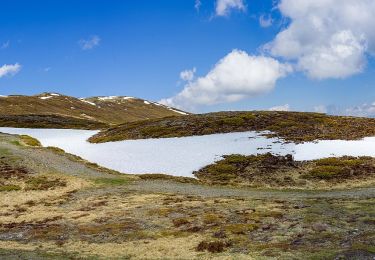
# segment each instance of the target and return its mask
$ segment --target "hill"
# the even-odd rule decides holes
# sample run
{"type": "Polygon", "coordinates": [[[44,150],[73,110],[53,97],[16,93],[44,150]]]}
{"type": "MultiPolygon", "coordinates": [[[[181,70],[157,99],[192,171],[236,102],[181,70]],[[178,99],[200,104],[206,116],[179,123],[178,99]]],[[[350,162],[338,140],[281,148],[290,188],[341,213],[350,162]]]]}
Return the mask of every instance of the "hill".
{"type": "Polygon", "coordinates": [[[103,142],[133,139],[156,138],[176,137],[247,131],[273,131],[265,135],[280,137],[288,141],[292,141],[296,143],[321,139],[329,140],[338,139],[346,140],[359,139],[368,136],[375,136],[375,119],[354,117],[331,116],[318,113],[292,112],[260,111],[253,111],[251,112],[224,112],[190,115],[182,117],[172,117],[135,122],[128,124],[124,124],[105,130],[90,138],[90,142],[103,142]]]}
{"type": "Polygon", "coordinates": [[[97,129],[116,124],[141,120],[160,118],[168,116],[174,116],[187,114],[182,111],[165,106],[158,103],[137,98],[121,96],[78,98],[68,96],[54,93],[43,93],[43,94],[32,96],[23,96],[19,95],[9,96],[0,96],[0,126],[44,127],[97,129]]]}

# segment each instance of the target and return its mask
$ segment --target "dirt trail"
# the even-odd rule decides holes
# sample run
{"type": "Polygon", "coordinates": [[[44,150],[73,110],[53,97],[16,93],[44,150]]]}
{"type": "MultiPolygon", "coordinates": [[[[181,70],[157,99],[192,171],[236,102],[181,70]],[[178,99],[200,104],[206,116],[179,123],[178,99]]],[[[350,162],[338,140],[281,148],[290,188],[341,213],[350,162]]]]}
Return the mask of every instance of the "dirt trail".
{"type": "Polygon", "coordinates": [[[310,191],[304,190],[263,190],[247,188],[237,188],[192,184],[180,183],[168,181],[146,181],[139,181],[132,183],[129,187],[130,190],[141,192],[170,193],[175,194],[200,196],[209,198],[212,197],[230,197],[253,198],[277,198],[294,199],[317,198],[375,198],[375,187],[359,188],[347,190],[310,191]]]}

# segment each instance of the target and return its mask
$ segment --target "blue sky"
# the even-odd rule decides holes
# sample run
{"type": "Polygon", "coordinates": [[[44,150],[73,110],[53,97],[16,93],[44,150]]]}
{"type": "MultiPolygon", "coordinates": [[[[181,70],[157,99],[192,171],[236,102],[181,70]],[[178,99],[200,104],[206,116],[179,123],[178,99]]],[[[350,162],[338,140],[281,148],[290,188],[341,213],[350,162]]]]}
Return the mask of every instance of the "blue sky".
{"type": "MultiPolygon", "coordinates": [[[[0,66],[18,64],[19,68],[0,77],[0,94],[36,94],[42,92],[56,92],[79,97],[102,95],[129,95],[156,101],[169,98],[168,103],[175,106],[184,105],[187,109],[199,112],[223,110],[241,110],[266,109],[277,106],[294,110],[308,111],[321,110],[325,111],[338,110],[342,113],[372,114],[372,104],[375,100],[375,65],[372,49],[373,35],[367,30],[365,21],[359,25],[354,22],[332,21],[341,31],[327,30],[321,32],[325,35],[339,35],[355,54],[344,60],[337,60],[334,55],[332,65],[317,59],[317,50],[330,56],[332,42],[318,41],[307,50],[302,50],[296,54],[290,54],[288,49],[281,50],[283,43],[274,40],[295,21],[297,29],[302,18],[296,18],[293,12],[304,12],[309,7],[303,6],[296,10],[289,8],[295,0],[202,0],[196,9],[197,0],[130,0],[114,1],[82,0],[28,1],[4,1],[0,10],[0,66]],[[248,80],[253,81],[245,75],[239,75],[245,82],[242,89],[235,89],[226,82],[214,81],[205,85],[202,80],[211,79],[210,70],[215,75],[223,70],[215,69],[220,61],[226,62],[233,50],[242,50],[233,60],[241,59],[254,70],[259,71],[253,62],[264,56],[269,60],[259,70],[260,76],[270,62],[294,68],[287,72],[282,68],[276,70],[282,74],[262,84],[248,86],[248,80]],[[195,72],[191,79],[183,81],[180,77],[180,72],[194,68],[195,72]],[[178,95],[185,88],[193,92],[192,96],[178,95]],[[207,102],[194,102],[202,94],[207,102]],[[335,71],[327,75],[322,69],[326,71],[335,66],[335,71]],[[365,35],[366,46],[357,35],[365,35]],[[221,87],[213,92],[206,89],[217,86],[221,87]],[[266,50],[265,44],[276,42],[266,50]],[[313,67],[321,67],[322,71],[313,71],[313,67]],[[220,11],[218,7],[220,1],[224,8],[220,11]],[[260,24],[261,16],[267,24],[260,24]],[[209,98],[218,94],[217,98],[209,98]]],[[[303,44],[306,33],[301,28],[291,32],[301,38],[296,40],[303,44]]],[[[311,16],[328,16],[318,11],[311,16]]],[[[365,5],[372,1],[360,0],[365,5]]]]}

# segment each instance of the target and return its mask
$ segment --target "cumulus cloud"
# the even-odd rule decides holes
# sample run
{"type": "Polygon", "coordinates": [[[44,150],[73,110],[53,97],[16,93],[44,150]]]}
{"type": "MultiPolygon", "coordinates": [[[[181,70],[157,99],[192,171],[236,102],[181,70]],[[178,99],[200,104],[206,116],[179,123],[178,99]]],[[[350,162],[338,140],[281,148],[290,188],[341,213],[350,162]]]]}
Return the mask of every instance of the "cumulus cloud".
{"type": "Polygon", "coordinates": [[[345,115],[353,116],[368,117],[375,117],[375,102],[369,104],[367,103],[366,103],[356,106],[351,107],[344,109],[341,113],[345,115]]]}
{"type": "Polygon", "coordinates": [[[6,64],[0,67],[0,78],[4,77],[5,76],[12,76],[18,73],[21,69],[21,65],[17,63],[16,64],[10,65],[8,65],[6,64]]]}
{"type": "Polygon", "coordinates": [[[272,15],[261,15],[259,18],[259,23],[261,27],[266,28],[272,26],[273,22],[273,20],[271,16],[272,15]]]}
{"type": "Polygon", "coordinates": [[[317,79],[336,78],[344,78],[362,72],[366,65],[366,53],[375,54],[375,31],[373,28],[373,18],[375,15],[375,1],[371,0],[306,0],[302,1],[298,0],[281,0],[279,6],[282,15],[290,19],[290,22],[286,29],[280,32],[272,42],[265,45],[265,49],[269,51],[274,57],[281,57],[287,59],[296,61],[296,68],[306,73],[309,77],[317,79]]]}
{"type": "Polygon", "coordinates": [[[246,9],[245,1],[243,0],[217,0],[216,3],[216,7],[215,12],[217,16],[225,16],[229,15],[230,11],[234,9],[236,9],[240,11],[245,11],[246,9]]]}
{"type": "Polygon", "coordinates": [[[78,42],[82,50],[90,50],[98,46],[99,45],[101,40],[99,36],[95,35],[94,35],[86,39],[82,39],[78,42]]]}
{"type": "Polygon", "coordinates": [[[272,58],[261,56],[252,56],[241,50],[234,50],[218,62],[205,76],[199,77],[187,83],[182,91],[175,96],[170,98],[159,101],[166,105],[187,109],[191,109],[200,105],[210,105],[219,103],[234,102],[245,98],[252,97],[265,93],[273,89],[277,80],[287,75],[292,70],[290,65],[281,63],[272,58]]]}
{"type": "Polygon", "coordinates": [[[271,111],[290,111],[290,105],[288,104],[284,104],[286,105],[276,106],[272,107],[267,110],[271,111]]]}
{"type": "Polygon", "coordinates": [[[193,69],[189,70],[185,70],[180,73],[180,78],[184,81],[192,81],[194,79],[196,71],[196,70],[195,66],[193,69]]]}

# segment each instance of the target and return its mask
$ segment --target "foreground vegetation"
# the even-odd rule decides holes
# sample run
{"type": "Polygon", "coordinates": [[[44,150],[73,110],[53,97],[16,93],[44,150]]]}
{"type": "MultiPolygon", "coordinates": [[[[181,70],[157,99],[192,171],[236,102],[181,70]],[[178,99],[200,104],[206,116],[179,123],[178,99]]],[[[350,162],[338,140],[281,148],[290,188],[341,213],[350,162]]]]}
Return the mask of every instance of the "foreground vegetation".
{"type": "MultiPolygon", "coordinates": [[[[255,189],[223,186],[203,185],[198,180],[160,175],[148,175],[134,176],[121,174],[98,166],[56,148],[41,148],[33,139],[0,134],[0,259],[7,259],[300,259],[372,259],[375,255],[375,235],[374,231],[375,217],[375,191],[373,187],[313,192],[302,190],[255,189]]],[[[362,165],[363,174],[353,174],[351,181],[359,180],[366,187],[369,176],[366,169],[371,169],[372,158],[342,158],[317,161],[309,169],[313,181],[320,182],[322,177],[312,169],[328,166],[355,169],[362,165]]],[[[265,165],[264,160],[275,160],[269,155],[256,158],[235,156],[227,157],[225,165],[254,165],[253,160],[258,161],[257,166],[265,165]]],[[[279,158],[275,165],[281,168],[300,167],[288,157],[279,158]]],[[[228,167],[218,173],[229,172],[234,169],[228,167]]],[[[278,171],[271,171],[268,175],[279,175],[278,171]]]]}
{"type": "Polygon", "coordinates": [[[375,119],[365,118],[332,116],[316,113],[290,112],[258,111],[251,112],[223,112],[156,119],[129,123],[104,130],[88,140],[95,143],[133,139],[156,138],[176,137],[200,135],[247,131],[273,131],[268,136],[275,137],[280,137],[288,141],[301,142],[326,139],[327,140],[338,139],[347,140],[360,139],[364,137],[375,135],[375,119]]]}

